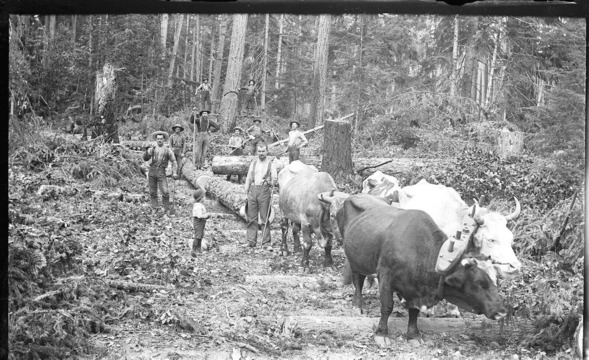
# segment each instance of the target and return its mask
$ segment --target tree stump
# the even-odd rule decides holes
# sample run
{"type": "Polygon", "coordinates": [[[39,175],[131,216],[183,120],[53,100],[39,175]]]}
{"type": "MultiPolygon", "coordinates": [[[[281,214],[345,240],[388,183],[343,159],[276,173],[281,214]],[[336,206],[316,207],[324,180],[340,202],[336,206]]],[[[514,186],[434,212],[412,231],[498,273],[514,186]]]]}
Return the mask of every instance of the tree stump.
{"type": "Polygon", "coordinates": [[[498,143],[498,151],[500,158],[505,158],[509,156],[518,155],[522,153],[523,147],[523,133],[518,131],[512,132],[504,128],[497,139],[498,143]]]}
{"type": "Polygon", "coordinates": [[[107,62],[103,67],[102,73],[98,73],[96,77],[95,104],[96,114],[99,116],[103,116],[105,121],[102,126],[98,126],[101,130],[102,134],[97,134],[100,135],[104,134],[107,142],[119,143],[118,130],[118,126],[115,119],[114,103],[115,101],[117,88],[115,70],[113,66],[107,62]]]}
{"type": "Polygon", "coordinates": [[[351,141],[352,129],[350,123],[346,121],[330,120],[326,120],[324,124],[324,138],[323,157],[321,166],[321,170],[330,174],[335,180],[353,173],[351,141]]]}

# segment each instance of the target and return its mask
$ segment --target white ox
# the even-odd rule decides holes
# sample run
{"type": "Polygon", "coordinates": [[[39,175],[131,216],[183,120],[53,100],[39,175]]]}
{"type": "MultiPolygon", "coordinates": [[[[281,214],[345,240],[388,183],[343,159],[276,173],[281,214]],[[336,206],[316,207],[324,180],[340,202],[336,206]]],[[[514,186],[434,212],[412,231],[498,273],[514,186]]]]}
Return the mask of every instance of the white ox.
{"type": "MultiPolygon", "coordinates": [[[[381,176],[382,181],[379,185],[370,189],[364,187],[362,191],[391,200],[398,201],[398,206],[405,209],[418,209],[427,212],[448,237],[454,236],[458,230],[461,230],[463,216],[472,212],[473,208],[468,206],[454,189],[443,185],[430,184],[426,180],[422,180],[416,184],[399,189],[394,186],[399,181],[391,181],[381,176]],[[385,182],[389,182],[388,187],[385,182]]],[[[507,227],[507,222],[516,218],[521,212],[520,202],[515,197],[516,207],[514,212],[506,216],[479,206],[475,203],[476,208],[474,217],[479,226],[474,236],[475,252],[489,257],[497,271],[506,276],[515,274],[521,269],[521,265],[512,248],[513,234],[507,227]]]]}

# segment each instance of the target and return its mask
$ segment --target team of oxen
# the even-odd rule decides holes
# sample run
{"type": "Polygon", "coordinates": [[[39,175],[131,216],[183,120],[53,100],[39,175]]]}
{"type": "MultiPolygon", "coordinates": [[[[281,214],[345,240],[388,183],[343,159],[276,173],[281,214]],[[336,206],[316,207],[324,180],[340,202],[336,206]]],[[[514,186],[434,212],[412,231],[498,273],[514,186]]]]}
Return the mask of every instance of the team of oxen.
{"type": "Polygon", "coordinates": [[[521,266],[512,248],[513,234],[507,227],[507,222],[516,218],[521,211],[519,202],[515,198],[515,211],[507,216],[480,206],[476,200],[470,208],[454,189],[422,180],[417,184],[401,188],[394,177],[377,172],[364,181],[362,194],[350,195],[337,191],[335,182],[331,176],[299,161],[295,161],[284,168],[278,175],[279,190],[279,206],[282,213],[282,253],[288,255],[287,232],[292,223],[295,252],[302,250],[302,267],[309,270],[309,255],[314,234],[320,247],[325,251],[324,266],[331,266],[333,262],[331,257],[332,241],[335,236],[343,246],[346,257],[343,274],[344,284],[354,283],[355,291],[352,304],[362,310],[363,306],[362,289],[366,278],[375,276],[378,280],[381,305],[381,317],[376,334],[388,334],[388,319],[393,309],[393,292],[398,296],[409,310],[408,338],[419,336],[417,321],[418,313],[431,307],[443,299],[468,311],[484,315],[491,319],[499,319],[507,314],[498,290],[498,279],[517,273],[521,266]],[[303,239],[302,248],[299,236],[301,230],[303,239]]]}

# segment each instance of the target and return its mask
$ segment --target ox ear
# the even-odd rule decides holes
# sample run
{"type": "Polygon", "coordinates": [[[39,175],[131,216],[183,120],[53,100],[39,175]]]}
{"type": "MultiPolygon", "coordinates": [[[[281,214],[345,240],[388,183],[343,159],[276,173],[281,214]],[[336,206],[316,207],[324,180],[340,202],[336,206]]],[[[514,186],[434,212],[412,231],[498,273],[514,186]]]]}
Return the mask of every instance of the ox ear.
{"type": "Polygon", "coordinates": [[[331,195],[330,197],[329,192],[323,192],[318,194],[318,198],[322,205],[329,206],[333,201],[333,195],[331,195]]]}
{"type": "Polygon", "coordinates": [[[446,284],[454,288],[461,289],[466,279],[466,275],[464,269],[457,269],[457,270],[446,276],[444,280],[446,284]]]}

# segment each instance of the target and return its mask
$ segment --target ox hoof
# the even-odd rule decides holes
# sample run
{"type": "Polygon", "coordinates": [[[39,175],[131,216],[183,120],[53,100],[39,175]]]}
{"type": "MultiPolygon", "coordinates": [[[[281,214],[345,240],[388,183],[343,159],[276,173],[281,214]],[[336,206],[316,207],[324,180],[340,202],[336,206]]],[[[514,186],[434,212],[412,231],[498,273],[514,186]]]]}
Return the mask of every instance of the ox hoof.
{"type": "Polygon", "coordinates": [[[422,341],[421,338],[421,334],[419,330],[415,331],[407,332],[407,340],[410,342],[412,342],[412,340],[417,340],[418,342],[422,341]]]}
{"type": "Polygon", "coordinates": [[[392,342],[390,338],[386,335],[375,335],[374,340],[377,345],[381,348],[386,348],[391,346],[392,342]]]}

